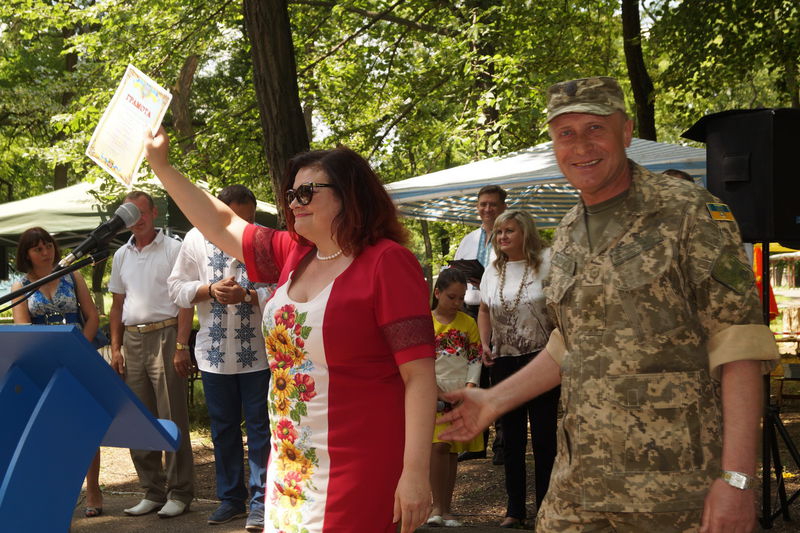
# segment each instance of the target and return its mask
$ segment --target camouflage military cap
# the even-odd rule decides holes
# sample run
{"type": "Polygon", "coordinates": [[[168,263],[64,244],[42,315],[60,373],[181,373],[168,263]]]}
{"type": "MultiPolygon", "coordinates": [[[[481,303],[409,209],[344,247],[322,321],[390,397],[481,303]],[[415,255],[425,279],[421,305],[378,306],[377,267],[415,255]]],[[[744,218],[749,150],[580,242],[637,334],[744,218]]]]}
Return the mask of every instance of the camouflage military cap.
{"type": "Polygon", "coordinates": [[[566,81],[552,85],[547,92],[548,99],[547,110],[547,122],[562,114],[569,113],[585,113],[599,115],[609,115],[617,111],[626,112],[624,95],[617,81],[610,77],[590,77],[581,79],[566,81]]]}

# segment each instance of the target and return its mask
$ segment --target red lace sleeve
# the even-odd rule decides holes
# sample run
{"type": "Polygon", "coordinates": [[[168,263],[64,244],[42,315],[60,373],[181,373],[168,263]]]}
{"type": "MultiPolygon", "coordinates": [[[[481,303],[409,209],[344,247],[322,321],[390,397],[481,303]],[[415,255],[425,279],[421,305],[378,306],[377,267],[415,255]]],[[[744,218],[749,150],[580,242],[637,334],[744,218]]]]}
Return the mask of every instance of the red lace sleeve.
{"type": "Polygon", "coordinates": [[[427,357],[434,357],[434,329],[428,303],[428,289],[418,262],[411,252],[398,245],[386,250],[377,265],[375,276],[375,288],[377,321],[398,365],[417,359],[427,357]]]}
{"type": "Polygon", "coordinates": [[[243,253],[248,274],[251,281],[265,283],[277,283],[284,264],[295,243],[287,232],[261,226],[251,223],[245,230],[243,237],[243,253]]]}

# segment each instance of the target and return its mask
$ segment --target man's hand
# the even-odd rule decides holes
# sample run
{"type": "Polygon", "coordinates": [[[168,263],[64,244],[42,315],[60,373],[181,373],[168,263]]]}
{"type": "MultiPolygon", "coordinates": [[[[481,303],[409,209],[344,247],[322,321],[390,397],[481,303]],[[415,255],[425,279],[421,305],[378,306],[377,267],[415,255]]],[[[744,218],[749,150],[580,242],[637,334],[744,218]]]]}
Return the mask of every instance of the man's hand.
{"type": "Polygon", "coordinates": [[[756,517],[754,493],[753,489],[743,490],[733,487],[722,480],[717,478],[712,485],[706,497],[701,523],[700,533],[749,533],[754,530],[756,523],[756,517]]]}
{"type": "Polygon", "coordinates": [[[440,440],[468,441],[481,432],[493,422],[498,417],[500,413],[495,410],[489,399],[490,395],[488,389],[472,388],[466,388],[444,394],[445,400],[457,406],[437,420],[437,424],[450,422],[451,426],[448,430],[440,434],[440,440]]]}
{"type": "Polygon", "coordinates": [[[173,365],[177,374],[183,378],[187,378],[191,375],[193,366],[190,355],[188,350],[176,350],[173,360],[173,365]]]}
{"type": "Polygon", "coordinates": [[[226,305],[239,303],[243,301],[247,291],[231,276],[213,284],[213,292],[216,299],[221,303],[226,305]]]}
{"type": "Polygon", "coordinates": [[[111,351],[112,351],[110,366],[117,372],[120,377],[124,377],[125,373],[125,366],[124,359],[121,352],[121,349],[112,347],[111,351]]]}

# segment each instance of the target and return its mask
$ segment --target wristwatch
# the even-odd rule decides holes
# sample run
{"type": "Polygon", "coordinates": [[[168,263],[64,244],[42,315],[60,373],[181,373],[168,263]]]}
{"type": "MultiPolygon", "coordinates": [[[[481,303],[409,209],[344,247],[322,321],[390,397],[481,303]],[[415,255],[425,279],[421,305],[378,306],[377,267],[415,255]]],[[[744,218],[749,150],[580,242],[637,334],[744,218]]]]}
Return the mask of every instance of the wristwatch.
{"type": "Polygon", "coordinates": [[[189,346],[188,344],[184,344],[180,342],[176,342],[176,350],[184,350],[188,351],[190,347],[189,346]]]}
{"type": "Polygon", "coordinates": [[[252,301],[252,297],[249,290],[245,289],[245,295],[243,299],[244,302],[249,303],[252,301]]]}
{"type": "Polygon", "coordinates": [[[745,474],[740,472],[723,470],[722,472],[721,479],[730,485],[738,489],[743,490],[751,488],[754,482],[754,478],[745,474]]]}

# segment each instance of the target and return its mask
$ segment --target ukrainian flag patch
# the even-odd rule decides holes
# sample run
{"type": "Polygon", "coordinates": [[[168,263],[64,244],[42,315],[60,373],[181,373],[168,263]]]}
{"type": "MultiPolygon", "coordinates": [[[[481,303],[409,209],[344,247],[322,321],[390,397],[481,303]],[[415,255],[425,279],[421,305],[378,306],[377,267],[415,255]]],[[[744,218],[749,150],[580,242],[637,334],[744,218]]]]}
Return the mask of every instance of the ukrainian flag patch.
{"type": "Polygon", "coordinates": [[[734,221],[733,214],[728,205],[720,203],[705,203],[712,219],[718,221],[734,221]]]}

